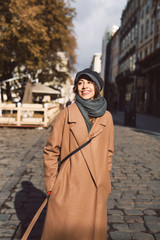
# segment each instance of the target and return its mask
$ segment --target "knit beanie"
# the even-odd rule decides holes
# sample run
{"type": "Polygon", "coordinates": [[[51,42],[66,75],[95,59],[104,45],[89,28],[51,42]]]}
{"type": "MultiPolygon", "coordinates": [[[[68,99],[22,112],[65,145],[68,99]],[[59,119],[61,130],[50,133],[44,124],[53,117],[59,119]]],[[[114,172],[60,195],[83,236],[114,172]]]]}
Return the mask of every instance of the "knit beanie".
{"type": "Polygon", "coordinates": [[[83,70],[78,72],[76,75],[74,83],[75,84],[84,76],[86,75],[87,76],[94,82],[96,83],[99,90],[100,91],[102,90],[103,86],[103,81],[99,74],[95,71],[94,71],[89,68],[87,68],[83,70]]]}

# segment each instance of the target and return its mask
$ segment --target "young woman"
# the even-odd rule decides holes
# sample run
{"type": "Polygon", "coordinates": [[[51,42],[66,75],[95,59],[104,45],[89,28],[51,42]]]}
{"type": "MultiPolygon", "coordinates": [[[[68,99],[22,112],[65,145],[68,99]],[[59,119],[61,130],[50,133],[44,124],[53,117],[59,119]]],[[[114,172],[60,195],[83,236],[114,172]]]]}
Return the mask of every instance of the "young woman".
{"type": "Polygon", "coordinates": [[[111,115],[106,109],[106,101],[99,93],[103,86],[103,81],[98,73],[89,69],[85,69],[77,73],[75,80],[74,92],[76,101],[63,110],[56,118],[54,122],[53,129],[50,135],[46,146],[44,149],[44,160],[45,182],[47,192],[50,194],[45,222],[41,240],[107,240],[107,206],[106,208],[107,199],[111,191],[110,174],[112,166],[113,144],[114,133],[113,132],[113,123],[111,115]],[[65,158],[67,155],[89,140],[92,139],[90,143],[64,162],[58,172],[58,162],[65,158]]]}

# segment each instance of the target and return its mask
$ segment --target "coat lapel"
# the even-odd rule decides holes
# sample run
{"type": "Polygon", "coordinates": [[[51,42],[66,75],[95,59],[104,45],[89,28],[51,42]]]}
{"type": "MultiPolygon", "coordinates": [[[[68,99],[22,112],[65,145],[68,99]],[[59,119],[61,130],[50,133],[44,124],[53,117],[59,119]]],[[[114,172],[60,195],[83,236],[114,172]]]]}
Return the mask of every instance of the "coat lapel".
{"type": "Polygon", "coordinates": [[[89,136],[87,128],[85,121],[76,104],[72,104],[71,107],[67,108],[69,109],[69,120],[70,128],[79,146],[83,144],[83,143],[89,139],[89,136]]]}
{"type": "MultiPolygon", "coordinates": [[[[78,146],[80,146],[91,138],[93,138],[93,139],[99,135],[103,130],[106,125],[106,114],[104,114],[101,118],[97,118],[94,124],[91,129],[90,133],[88,133],[88,130],[85,121],[76,104],[72,104],[68,109],[69,109],[69,118],[70,128],[73,135],[77,142],[78,146]]],[[[92,158],[90,157],[92,156],[90,144],[89,144],[81,150],[89,171],[93,180],[95,185],[96,185],[96,182],[92,158]]]]}

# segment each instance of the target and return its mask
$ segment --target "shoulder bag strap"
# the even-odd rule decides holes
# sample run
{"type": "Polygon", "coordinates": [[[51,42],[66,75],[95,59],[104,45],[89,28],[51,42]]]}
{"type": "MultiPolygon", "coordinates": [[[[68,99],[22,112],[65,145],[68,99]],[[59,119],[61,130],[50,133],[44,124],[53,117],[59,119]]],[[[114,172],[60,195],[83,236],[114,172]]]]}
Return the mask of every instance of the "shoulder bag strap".
{"type": "Polygon", "coordinates": [[[92,138],[90,139],[79,147],[69,154],[62,160],[58,162],[58,167],[60,168],[63,163],[69,158],[80,150],[86,146],[91,142],[92,138]]]}
{"type": "Polygon", "coordinates": [[[25,232],[22,238],[20,239],[23,240],[27,240],[28,237],[32,229],[39,217],[42,211],[46,205],[48,200],[48,198],[46,198],[36,213],[33,218],[25,232]]]}

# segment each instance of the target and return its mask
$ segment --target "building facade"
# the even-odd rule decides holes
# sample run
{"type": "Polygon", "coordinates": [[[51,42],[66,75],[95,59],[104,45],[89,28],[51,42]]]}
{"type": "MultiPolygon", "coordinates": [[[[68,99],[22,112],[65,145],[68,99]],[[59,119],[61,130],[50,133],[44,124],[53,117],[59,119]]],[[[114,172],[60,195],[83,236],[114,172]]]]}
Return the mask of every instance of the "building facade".
{"type": "MultiPolygon", "coordinates": [[[[120,30],[119,31],[119,50],[118,73],[116,78],[116,82],[118,91],[118,109],[124,112],[126,108],[131,108],[135,107],[135,111],[139,113],[145,113],[153,115],[160,116],[160,83],[159,79],[160,71],[160,0],[129,0],[126,7],[122,13],[120,30]]],[[[114,68],[112,65],[112,72],[114,68]]],[[[113,56],[113,50],[112,53],[113,56]]]]}
{"type": "Polygon", "coordinates": [[[90,68],[94,71],[98,72],[100,75],[101,71],[101,64],[102,66],[101,62],[102,54],[100,53],[95,53],[92,60],[90,68]]]}
{"type": "Polygon", "coordinates": [[[104,96],[107,101],[108,110],[112,111],[113,110],[116,108],[117,108],[117,93],[116,82],[115,82],[118,71],[118,67],[119,49],[119,29],[118,27],[114,25],[111,29],[111,31],[106,34],[107,38],[105,50],[105,53],[102,54],[105,56],[102,60],[102,64],[106,67],[102,68],[103,72],[104,84],[104,96]]]}
{"type": "Polygon", "coordinates": [[[134,80],[132,77],[135,67],[137,53],[138,31],[139,8],[139,1],[137,0],[131,1],[133,0],[129,1],[128,1],[127,5],[122,14],[121,21],[120,33],[119,42],[119,67],[118,74],[116,78],[116,80],[118,91],[118,109],[123,111],[124,109],[125,111],[126,106],[130,105],[133,98],[134,84],[134,80]]]}
{"type": "Polygon", "coordinates": [[[157,116],[160,116],[160,82],[159,78],[160,74],[160,0],[144,0],[140,2],[140,20],[139,18],[140,25],[139,34],[140,36],[138,46],[138,54],[141,66],[141,69],[143,73],[144,77],[143,81],[141,81],[141,86],[136,86],[139,90],[139,94],[137,96],[137,101],[139,101],[139,110],[144,112],[150,114],[157,116]]]}

